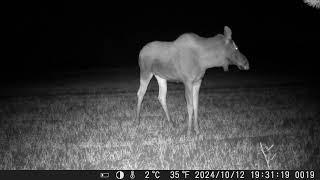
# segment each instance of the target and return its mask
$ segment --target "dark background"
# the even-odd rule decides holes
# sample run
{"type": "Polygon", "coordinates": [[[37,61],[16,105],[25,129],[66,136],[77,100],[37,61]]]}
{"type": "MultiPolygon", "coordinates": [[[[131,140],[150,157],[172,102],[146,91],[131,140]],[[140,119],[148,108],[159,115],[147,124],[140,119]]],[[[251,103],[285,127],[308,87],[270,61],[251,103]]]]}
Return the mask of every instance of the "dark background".
{"type": "Polygon", "coordinates": [[[183,1],[183,4],[174,4],[163,1],[149,1],[149,3],[136,3],[121,2],[117,4],[105,2],[100,4],[89,3],[39,4],[34,3],[14,4],[9,7],[5,18],[9,23],[4,28],[9,32],[5,33],[5,51],[1,60],[1,75],[4,81],[14,81],[23,79],[42,78],[47,78],[65,71],[79,71],[98,68],[106,69],[117,67],[138,68],[137,62],[139,51],[146,43],[154,40],[171,41],[186,32],[193,32],[201,36],[210,37],[223,32],[223,26],[228,25],[232,30],[234,40],[242,53],[246,55],[250,63],[251,72],[284,72],[302,75],[316,76],[318,72],[320,32],[320,10],[308,6],[301,1],[286,1],[287,5],[282,1],[229,1],[205,3],[194,1],[183,1]]]}

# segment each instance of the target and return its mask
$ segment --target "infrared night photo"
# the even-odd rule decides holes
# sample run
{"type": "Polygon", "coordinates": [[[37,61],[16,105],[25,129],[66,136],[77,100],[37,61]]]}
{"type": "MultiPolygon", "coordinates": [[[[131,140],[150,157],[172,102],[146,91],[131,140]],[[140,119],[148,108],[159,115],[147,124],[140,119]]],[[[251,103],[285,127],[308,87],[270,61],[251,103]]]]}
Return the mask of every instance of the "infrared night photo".
{"type": "Polygon", "coordinates": [[[295,1],[242,1],[202,2],[198,1],[168,2],[160,1],[112,3],[108,1],[97,3],[89,2],[41,4],[27,2],[8,5],[3,36],[4,51],[1,59],[0,84],[0,170],[221,170],[308,170],[312,172],[319,169],[320,165],[320,1],[299,0],[295,1]]]}

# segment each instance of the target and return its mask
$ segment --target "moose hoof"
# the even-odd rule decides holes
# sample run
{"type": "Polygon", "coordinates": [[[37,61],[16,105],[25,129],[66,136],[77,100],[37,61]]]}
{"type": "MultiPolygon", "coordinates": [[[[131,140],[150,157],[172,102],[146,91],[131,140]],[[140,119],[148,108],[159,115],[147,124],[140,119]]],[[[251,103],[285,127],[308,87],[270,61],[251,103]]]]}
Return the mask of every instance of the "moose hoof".
{"type": "Polygon", "coordinates": [[[135,119],[135,121],[138,127],[139,125],[140,127],[140,119],[135,119]]]}
{"type": "Polygon", "coordinates": [[[199,130],[195,130],[196,135],[199,135],[200,134],[199,130]]]}
{"type": "Polygon", "coordinates": [[[191,130],[188,130],[187,132],[187,136],[190,137],[191,135],[191,130]]]}
{"type": "Polygon", "coordinates": [[[195,128],[196,135],[199,135],[200,133],[199,128],[195,128]]]}

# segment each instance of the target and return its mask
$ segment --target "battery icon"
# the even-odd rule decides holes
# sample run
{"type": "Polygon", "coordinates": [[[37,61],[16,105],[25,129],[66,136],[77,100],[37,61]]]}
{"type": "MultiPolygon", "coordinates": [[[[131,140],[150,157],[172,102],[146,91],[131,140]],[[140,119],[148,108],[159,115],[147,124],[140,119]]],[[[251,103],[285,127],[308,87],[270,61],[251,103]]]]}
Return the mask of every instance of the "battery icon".
{"type": "Polygon", "coordinates": [[[100,178],[108,178],[109,177],[109,173],[100,173],[100,178]]]}

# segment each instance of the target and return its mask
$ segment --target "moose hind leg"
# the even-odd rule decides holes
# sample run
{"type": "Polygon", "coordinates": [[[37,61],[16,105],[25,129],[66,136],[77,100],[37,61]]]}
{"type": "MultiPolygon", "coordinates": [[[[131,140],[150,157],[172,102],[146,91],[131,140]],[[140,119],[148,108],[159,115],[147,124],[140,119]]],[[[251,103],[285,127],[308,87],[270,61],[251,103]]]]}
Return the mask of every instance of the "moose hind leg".
{"type": "Polygon", "coordinates": [[[140,114],[141,104],[143,100],[143,98],[145,94],[149,83],[153,75],[150,73],[146,78],[140,77],[140,85],[139,89],[137,93],[138,100],[137,105],[136,119],[138,122],[139,125],[140,123],[140,114]]]}
{"type": "Polygon", "coordinates": [[[174,127],[175,125],[171,120],[167,106],[166,102],[167,86],[167,80],[160,77],[156,75],[154,76],[156,77],[159,87],[159,91],[158,98],[166,115],[167,120],[173,124],[174,127]]]}

